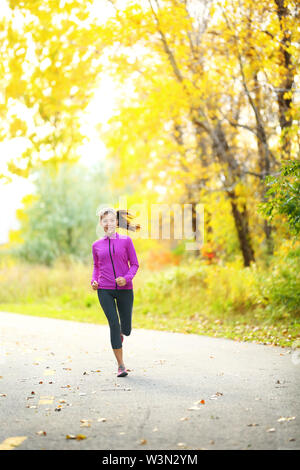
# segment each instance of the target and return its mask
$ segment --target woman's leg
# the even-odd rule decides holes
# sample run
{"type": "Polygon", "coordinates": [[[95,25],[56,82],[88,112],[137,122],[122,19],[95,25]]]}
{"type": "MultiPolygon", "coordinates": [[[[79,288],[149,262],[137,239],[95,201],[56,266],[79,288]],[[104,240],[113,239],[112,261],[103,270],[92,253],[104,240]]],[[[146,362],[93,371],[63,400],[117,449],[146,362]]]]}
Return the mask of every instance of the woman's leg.
{"type": "Polygon", "coordinates": [[[110,333],[111,345],[117,361],[119,366],[124,365],[123,362],[122,345],[120,333],[120,324],[117,312],[114,296],[113,292],[109,292],[109,289],[98,289],[97,291],[100,304],[107,318],[109,325],[110,329],[110,333]]]}
{"type": "Polygon", "coordinates": [[[121,348],[117,349],[113,349],[113,351],[115,355],[118,365],[119,366],[124,365],[123,358],[123,349],[121,348]]]}
{"type": "Polygon", "coordinates": [[[132,315],[134,296],[133,289],[124,290],[119,290],[117,294],[116,300],[120,319],[121,325],[121,330],[124,335],[129,336],[131,332],[132,328],[132,315]]]}

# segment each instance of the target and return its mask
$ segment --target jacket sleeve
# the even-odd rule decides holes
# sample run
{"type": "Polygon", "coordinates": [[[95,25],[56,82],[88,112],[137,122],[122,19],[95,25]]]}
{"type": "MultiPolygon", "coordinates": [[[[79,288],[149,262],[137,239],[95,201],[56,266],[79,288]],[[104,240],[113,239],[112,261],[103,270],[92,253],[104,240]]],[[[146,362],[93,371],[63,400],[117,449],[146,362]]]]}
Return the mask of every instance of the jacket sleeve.
{"type": "Polygon", "coordinates": [[[92,277],[91,284],[92,286],[93,281],[97,281],[98,283],[99,270],[98,259],[96,251],[94,245],[92,245],[93,262],[94,264],[92,277]]]}
{"type": "Polygon", "coordinates": [[[126,280],[127,283],[131,281],[135,275],[139,267],[139,265],[135,249],[133,243],[132,239],[128,236],[127,248],[128,258],[130,263],[130,267],[127,273],[123,276],[126,280]]]}

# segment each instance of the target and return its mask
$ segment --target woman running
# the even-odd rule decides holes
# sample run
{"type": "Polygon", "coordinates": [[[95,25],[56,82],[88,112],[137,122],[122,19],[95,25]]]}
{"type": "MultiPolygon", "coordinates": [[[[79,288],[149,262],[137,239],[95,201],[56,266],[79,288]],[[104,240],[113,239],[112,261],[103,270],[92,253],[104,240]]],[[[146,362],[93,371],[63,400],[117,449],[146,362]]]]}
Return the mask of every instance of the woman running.
{"type": "Polygon", "coordinates": [[[123,335],[130,336],[132,325],[132,312],[134,297],[132,280],[136,273],[139,267],[138,260],[132,240],[129,236],[121,235],[114,230],[117,228],[124,228],[133,231],[140,230],[140,224],[132,225],[128,219],[134,218],[127,210],[116,210],[110,207],[103,209],[99,212],[100,224],[103,228],[106,235],[93,243],[92,250],[94,266],[91,283],[93,289],[97,291],[99,302],[107,318],[109,324],[111,345],[118,364],[118,370],[117,377],[123,377],[128,375],[123,360],[123,355],[122,344],[124,339],[123,335]],[[128,265],[128,260],[130,263],[130,268],[128,265]]]}

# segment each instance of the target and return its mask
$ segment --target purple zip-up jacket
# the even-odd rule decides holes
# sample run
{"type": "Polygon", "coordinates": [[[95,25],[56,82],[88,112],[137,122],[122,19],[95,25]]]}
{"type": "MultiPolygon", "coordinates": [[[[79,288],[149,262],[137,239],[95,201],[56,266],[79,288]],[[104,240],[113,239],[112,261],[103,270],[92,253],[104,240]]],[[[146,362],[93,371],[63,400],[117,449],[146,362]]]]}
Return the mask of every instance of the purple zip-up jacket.
{"type": "Polygon", "coordinates": [[[98,281],[98,288],[115,289],[121,290],[128,289],[133,289],[133,285],[132,280],[136,273],[139,267],[138,260],[132,240],[129,236],[119,234],[116,232],[110,237],[107,235],[96,241],[92,245],[92,251],[94,263],[94,267],[92,276],[91,285],[94,281],[98,281]],[[126,279],[126,284],[123,286],[118,286],[115,278],[122,276],[126,279]],[[130,268],[128,265],[128,260],[130,263],[130,268]]]}

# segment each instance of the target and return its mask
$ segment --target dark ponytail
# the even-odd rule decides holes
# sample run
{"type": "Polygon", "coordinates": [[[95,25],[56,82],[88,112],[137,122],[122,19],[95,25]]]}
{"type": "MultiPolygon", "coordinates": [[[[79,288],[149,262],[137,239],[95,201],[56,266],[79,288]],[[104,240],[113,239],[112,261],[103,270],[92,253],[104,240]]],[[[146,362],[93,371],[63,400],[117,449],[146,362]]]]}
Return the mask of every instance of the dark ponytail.
{"type": "Polygon", "coordinates": [[[116,211],[117,215],[117,227],[119,228],[123,228],[132,231],[139,231],[141,228],[140,224],[133,224],[132,225],[131,220],[137,216],[132,215],[128,210],[122,209],[120,209],[116,211]]]}

